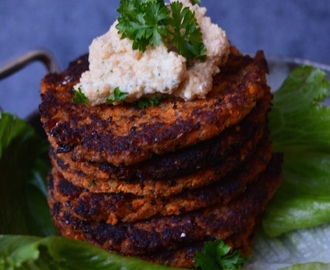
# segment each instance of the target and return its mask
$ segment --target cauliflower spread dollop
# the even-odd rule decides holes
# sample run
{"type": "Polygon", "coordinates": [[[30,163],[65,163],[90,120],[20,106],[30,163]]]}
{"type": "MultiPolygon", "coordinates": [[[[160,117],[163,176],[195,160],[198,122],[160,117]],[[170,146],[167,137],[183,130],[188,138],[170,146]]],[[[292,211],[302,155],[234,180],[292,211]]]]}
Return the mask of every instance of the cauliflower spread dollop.
{"type": "Polygon", "coordinates": [[[220,66],[224,64],[228,57],[230,44],[224,30],[211,22],[210,18],[205,16],[206,12],[206,8],[191,4],[190,0],[181,0],[184,6],[189,7],[191,11],[195,12],[195,16],[201,30],[203,42],[206,49],[206,57],[205,61],[195,60],[187,67],[187,59],[176,52],[170,50],[163,43],[156,47],[149,45],[145,52],[131,49],[133,42],[127,38],[122,39],[116,28],[117,21],[111,26],[109,31],[103,35],[94,39],[89,48],[89,70],[83,73],[78,84],[74,88],[80,88],[89,101],[90,105],[95,105],[105,103],[107,98],[113,96],[115,88],[119,88],[121,92],[127,92],[126,102],[133,102],[142,97],[156,96],[160,94],[167,94],[177,96],[187,100],[191,100],[197,98],[204,98],[212,88],[214,75],[220,72],[220,66]]]}

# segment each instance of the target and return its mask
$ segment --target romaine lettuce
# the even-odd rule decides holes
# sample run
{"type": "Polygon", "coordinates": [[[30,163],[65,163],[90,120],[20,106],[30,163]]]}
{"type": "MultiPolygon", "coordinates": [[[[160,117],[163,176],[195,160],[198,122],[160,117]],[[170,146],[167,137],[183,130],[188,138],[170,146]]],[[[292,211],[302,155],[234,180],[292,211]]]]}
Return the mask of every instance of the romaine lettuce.
{"type": "Polygon", "coordinates": [[[47,270],[100,270],[180,270],[177,268],[173,268],[156,264],[149,263],[136,258],[131,258],[125,257],[111,253],[86,242],[77,241],[57,236],[52,236],[41,238],[30,236],[0,236],[0,269],[6,269],[47,270]]]}
{"type": "Polygon", "coordinates": [[[0,113],[0,203],[1,207],[0,214],[0,234],[20,234],[42,236],[54,234],[55,230],[52,224],[48,207],[46,201],[47,192],[46,189],[46,178],[50,165],[48,157],[48,143],[36,134],[35,130],[24,121],[13,116],[7,113],[0,113]]]}
{"type": "Polygon", "coordinates": [[[309,66],[301,66],[290,73],[280,88],[274,95],[273,106],[269,116],[270,120],[269,127],[274,151],[284,152],[284,162],[283,167],[284,181],[271,202],[267,207],[266,215],[263,221],[263,227],[268,236],[277,236],[292,230],[311,227],[330,222],[330,107],[320,105],[320,102],[324,101],[328,94],[329,88],[329,83],[326,79],[326,74],[322,71],[309,66]]]}
{"type": "Polygon", "coordinates": [[[283,270],[329,270],[330,268],[330,264],[318,263],[307,263],[305,264],[297,264],[287,267],[280,269],[283,270]]]}

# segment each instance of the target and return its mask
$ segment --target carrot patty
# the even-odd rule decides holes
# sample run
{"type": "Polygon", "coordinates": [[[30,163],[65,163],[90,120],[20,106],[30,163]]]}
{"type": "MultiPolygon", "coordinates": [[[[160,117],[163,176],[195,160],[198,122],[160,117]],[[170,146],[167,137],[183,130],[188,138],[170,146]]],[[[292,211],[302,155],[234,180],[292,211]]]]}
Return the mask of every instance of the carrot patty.
{"type": "Polygon", "coordinates": [[[240,249],[243,255],[249,255],[252,240],[266,206],[282,180],[281,168],[282,154],[273,153],[267,125],[272,95],[266,81],[267,65],[263,52],[259,51],[254,57],[243,55],[232,46],[227,62],[213,79],[213,88],[204,99],[185,101],[181,98],[162,95],[159,105],[139,108],[136,103],[104,104],[99,105],[79,104],[73,102],[74,93],[73,86],[77,84],[81,75],[89,66],[87,54],[70,63],[69,67],[60,74],[49,74],[42,80],[40,112],[42,122],[50,143],[50,155],[52,166],[48,181],[49,203],[54,223],[62,236],[92,243],[107,250],[127,256],[136,256],[149,261],[179,267],[193,268],[195,250],[202,250],[204,242],[221,238],[234,249],[240,249]]]}

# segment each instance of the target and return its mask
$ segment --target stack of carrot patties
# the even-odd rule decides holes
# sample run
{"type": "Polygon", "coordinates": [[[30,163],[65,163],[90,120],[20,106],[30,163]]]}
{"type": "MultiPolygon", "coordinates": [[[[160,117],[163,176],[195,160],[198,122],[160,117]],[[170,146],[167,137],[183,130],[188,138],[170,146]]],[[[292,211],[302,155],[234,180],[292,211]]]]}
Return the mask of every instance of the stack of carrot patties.
{"type": "Polygon", "coordinates": [[[227,63],[214,78],[214,87],[205,99],[186,101],[179,98],[163,96],[160,104],[141,109],[135,104],[122,103],[118,105],[106,104],[94,106],[73,103],[73,86],[79,81],[81,73],[88,69],[88,55],[83,56],[71,63],[67,70],[60,74],[49,74],[42,80],[40,113],[43,124],[51,145],[50,154],[53,166],[49,178],[49,203],[54,222],[60,234],[66,237],[87,241],[111,251],[128,256],[134,256],[158,263],[182,267],[192,267],[195,251],[203,249],[204,242],[221,239],[245,255],[249,255],[251,242],[267,203],[273,195],[281,180],[281,155],[272,153],[267,126],[267,116],[272,96],[266,82],[267,64],[261,51],[253,58],[241,55],[233,46],[227,63]]]}

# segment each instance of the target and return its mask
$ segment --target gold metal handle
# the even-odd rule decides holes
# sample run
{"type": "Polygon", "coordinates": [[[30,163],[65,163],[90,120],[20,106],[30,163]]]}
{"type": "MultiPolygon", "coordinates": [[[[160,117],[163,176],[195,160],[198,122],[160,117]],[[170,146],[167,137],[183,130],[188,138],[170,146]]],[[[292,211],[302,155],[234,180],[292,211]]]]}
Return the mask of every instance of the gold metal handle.
{"type": "Polygon", "coordinates": [[[27,65],[33,62],[38,61],[42,62],[45,66],[49,73],[55,73],[60,71],[59,67],[56,61],[52,55],[47,51],[43,50],[33,50],[10,62],[4,66],[0,68],[0,80],[5,78],[9,76],[23,68],[27,65]]]}

